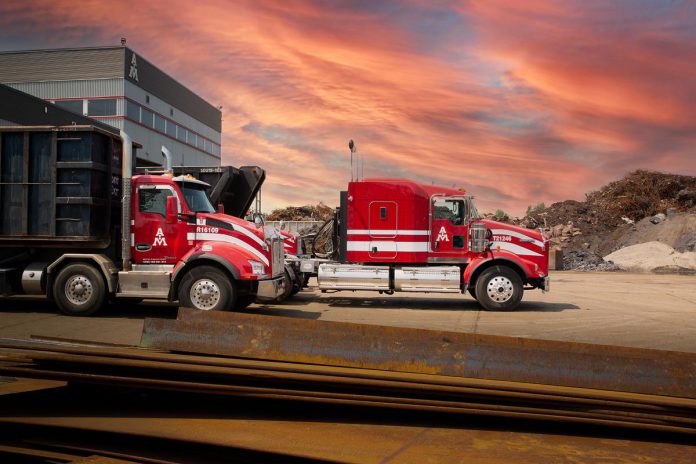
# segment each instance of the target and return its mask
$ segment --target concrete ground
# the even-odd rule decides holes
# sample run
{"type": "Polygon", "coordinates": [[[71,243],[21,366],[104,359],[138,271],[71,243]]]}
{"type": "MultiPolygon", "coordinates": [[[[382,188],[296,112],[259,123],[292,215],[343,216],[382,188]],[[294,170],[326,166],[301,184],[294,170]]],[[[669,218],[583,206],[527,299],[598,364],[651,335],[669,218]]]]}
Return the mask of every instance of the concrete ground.
{"type": "MultiPolygon", "coordinates": [[[[315,289],[307,289],[281,305],[252,305],[248,311],[263,314],[358,323],[413,327],[441,330],[537,338],[696,352],[696,276],[614,273],[553,272],[551,292],[529,291],[515,312],[484,312],[469,295],[408,294],[380,295],[374,292],[321,293],[315,289]]],[[[146,303],[136,305],[113,304],[96,316],[84,318],[62,316],[49,301],[0,300],[0,338],[27,338],[33,335],[138,345],[144,318],[149,317],[176,318],[176,307],[146,303]]]]}

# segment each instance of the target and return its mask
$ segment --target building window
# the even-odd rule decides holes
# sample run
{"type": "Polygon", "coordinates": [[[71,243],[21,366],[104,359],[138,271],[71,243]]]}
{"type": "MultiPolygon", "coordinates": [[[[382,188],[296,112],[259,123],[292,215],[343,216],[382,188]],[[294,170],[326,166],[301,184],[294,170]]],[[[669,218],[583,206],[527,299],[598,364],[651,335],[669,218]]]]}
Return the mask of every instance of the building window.
{"type": "Polygon", "coordinates": [[[172,137],[176,137],[176,130],[177,126],[172,122],[170,121],[166,121],[166,134],[172,137]]]}
{"type": "Polygon", "coordinates": [[[130,101],[126,101],[126,116],[131,119],[137,122],[141,122],[140,113],[140,106],[130,101]]]}
{"type": "Polygon", "coordinates": [[[56,106],[80,115],[84,114],[83,113],[83,100],[60,100],[55,102],[56,106]]]}
{"type": "Polygon", "coordinates": [[[166,124],[165,119],[158,114],[155,114],[155,126],[154,124],[155,129],[163,133],[166,133],[166,124]]]}
{"type": "Polygon", "coordinates": [[[188,134],[188,143],[193,146],[197,146],[197,134],[190,132],[188,134]]]}
{"type": "Polygon", "coordinates": [[[146,108],[141,108],[142,116],[141,123],[149,127],[154,127],[154,123],[153,121],[154,117],[154,113],[146,108]]]}
{"type": "Polygon", "coordinates": [[[116,99],[100,99],[96,100],[88,100],[88,116],[109,116],[116,115],[116,110],[117,106],[116,99]]]}
{"type": "Polygon", "coordinates": [[[177,127],[177,139],[183,142],[186,142],[187,138],[187,130],[182,127],[178,126],[177,127]]]}

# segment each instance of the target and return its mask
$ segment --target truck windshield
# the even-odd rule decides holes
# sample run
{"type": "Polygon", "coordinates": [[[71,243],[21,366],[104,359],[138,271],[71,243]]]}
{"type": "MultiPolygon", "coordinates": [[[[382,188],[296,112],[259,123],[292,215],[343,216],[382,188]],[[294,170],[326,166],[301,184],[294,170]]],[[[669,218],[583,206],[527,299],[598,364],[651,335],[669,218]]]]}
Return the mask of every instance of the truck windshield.
{"type": "Polygon", "coordinates": [[[190,211],[195,212],[200,212],[211,213],[215,212],[215,208],[212,205],[203,187],[195,184],[183,182],[180,186],[186,202],[190,211]]]}

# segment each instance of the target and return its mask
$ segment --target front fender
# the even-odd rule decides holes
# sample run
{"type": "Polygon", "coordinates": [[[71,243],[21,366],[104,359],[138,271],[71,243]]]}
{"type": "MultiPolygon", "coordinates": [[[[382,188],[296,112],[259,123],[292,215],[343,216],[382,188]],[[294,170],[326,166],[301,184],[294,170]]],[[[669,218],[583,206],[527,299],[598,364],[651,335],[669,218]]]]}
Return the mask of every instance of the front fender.
{"type": "MultiPolygon", "coordinates": [[[[178,262],[173,271],[172,280],[175,281],[180,277],[183,270],[189,267],[191,263],[202,260],[208,260],[213,261],[221,265],[230,272],[233,277],[238,280],[256,280],[260,277],[253,273],[249,260],[259,261],[259,258],[254,254],[243,248],[227,242],[201,242],[193,248],[178,262]]],[[[264,264],[267,274],[271,273],[270,268],[264,264]]]]}
{"type": "Polygon", "coordinates": [[[538,266],[533,262],[520,256],[505,250],[498,251],[489,251],[471,260],[469,264],[465,269],[463,276],[463,281],[468,284],[471,278],[481,266],[489,262],[496,261],[512,263],[521,269],[527,279],[532,278],[539,277],[538,266]]]}

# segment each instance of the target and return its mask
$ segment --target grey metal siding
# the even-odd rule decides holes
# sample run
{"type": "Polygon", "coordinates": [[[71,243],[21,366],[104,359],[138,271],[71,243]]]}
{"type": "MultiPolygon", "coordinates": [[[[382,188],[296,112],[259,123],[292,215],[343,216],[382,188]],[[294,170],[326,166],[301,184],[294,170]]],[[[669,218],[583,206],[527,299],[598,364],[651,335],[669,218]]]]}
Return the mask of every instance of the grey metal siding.
{"type": "Polygon", "coordinates": [[[221,111],[171,77],[130,49],[127,49],[122,72],[127,80],[165,101],[175,102],[178,108],[217,131],[221,132],[221,111]],[[137,80],[129,76],[134,53],[136,57],[137,80]]]}
{"type": "Polygon", "coordinates": [[[67,111],[43,100],[9,87],[0,84],[0,119],[13,122],[11,125],[25,125],[30,126],[45,125],[49,126],[58,125],[93,125],[113,133],[118,133],[108,125],[96,120],[67,111]]]}
{"type": "Polygon", "coordinates": [[[170,101],[164,101],[154,95],[150,95],[150,102],[146,103],[146,98],[147,92],[129,81],[125,81],[125,96],[141,105],[148,108],[205,137],[220,145],[221,139],[221,133],[193,117],[178,106],[180,102],[176,100],[170,101]],[[170,115],[170,109],[174,109],[174,114],[170,115]]]}
{"type": "Polygon", "coordinates": [[[21,82],[27,82],[39,80],[72,80],[103,79],[123,77],[125,47],[115,47],[113,48],[44,50],[0,53],[0,83],[21,82]]]}
{"type": "Polygon", "coordinates": [[[214,156],[188,146],[182,143],[148,129],[132,122],[125,120],[123,124],[125,132],[135,141],[143,145],[143,148],[138,150],[137,157],[162,165],[164,160],[161,154],[161,147],[164,145],[172,152],[174,165],[216,166],[220,166],[220,159],[214,156]]]}
{"type": "Polygon", "coordinates": [[[38,81],[14,83],[5,83],[9,86],[43,99],[68,98],[80,98],[114,96],[122,96],[124,93],[124,78],[114,78],[112,79],[86,80],[56,81],[38,81]]]}

